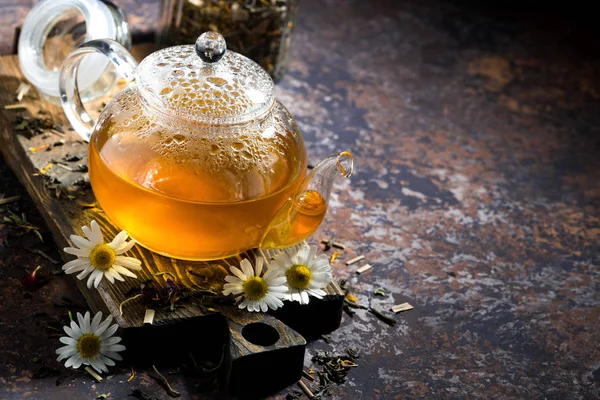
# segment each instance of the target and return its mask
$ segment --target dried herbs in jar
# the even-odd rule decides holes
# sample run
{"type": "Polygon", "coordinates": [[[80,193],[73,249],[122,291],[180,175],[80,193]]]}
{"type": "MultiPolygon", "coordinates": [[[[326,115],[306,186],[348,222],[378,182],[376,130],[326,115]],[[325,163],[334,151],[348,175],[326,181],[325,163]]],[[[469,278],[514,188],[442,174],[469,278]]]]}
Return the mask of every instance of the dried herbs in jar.
{"type": "Polygon", "coordinates": [[[261,65],[277,83],[286,72],[292,32],[297,11],[298,0],[162,0],[162,24],[159,41],[162,46],[168,46],[194,43],[200,34],[206,31],[217,31],[225,38],[228,48],[246,56],[261,65]]]}

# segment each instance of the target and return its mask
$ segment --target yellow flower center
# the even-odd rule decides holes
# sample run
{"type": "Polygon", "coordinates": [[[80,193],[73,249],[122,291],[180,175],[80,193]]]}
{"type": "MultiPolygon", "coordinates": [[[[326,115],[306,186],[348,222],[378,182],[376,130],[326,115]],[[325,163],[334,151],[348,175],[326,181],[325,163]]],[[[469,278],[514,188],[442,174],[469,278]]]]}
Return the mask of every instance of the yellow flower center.
{"type": "Polygon", "coordinates": [[[244,281],[243,285],[243,289],[245,297],[251,300],[259,300],[265,297],[268,291],[268,286],[264,279],[260,277],[249,277],[244,281]]]}
{"type": "Polygon", "coordinates": [[[312,273],[309,267],[301,264],[297,264],[292,266],[287,270],[286,274],[286,278],[289,286],[295,289],[302,290],[306,289],[309,285],[312,277],[312,273]]]}
{"type": "Polygon", "coordinates": [[[105,270],[109,269],[114,263],[116,258],[116,253],[109,245],[105,244],[99,244],[94,247],[90,253],[89,259],[92,266],[98,269],[105,270]]]}
{"type": "Polygon", "coordinates": [[[101,344],[99,337],[95,335],[90,333],[86,333],[81,336],[78,340],[76,347],[78,352],[83,358],[87,359],[95,357],[100,352],[101,344]]]}

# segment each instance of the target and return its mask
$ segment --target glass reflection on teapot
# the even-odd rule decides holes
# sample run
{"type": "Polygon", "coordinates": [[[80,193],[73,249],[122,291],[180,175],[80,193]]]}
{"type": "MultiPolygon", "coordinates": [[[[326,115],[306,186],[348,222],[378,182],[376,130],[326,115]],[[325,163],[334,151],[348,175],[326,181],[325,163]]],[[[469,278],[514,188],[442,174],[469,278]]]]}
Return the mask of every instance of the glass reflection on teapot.
{"type": "Polygon", "coordinates": [[[288,247],[305,239],[315,231],[324,218],[333,182],[336,176],[350,176],[353,168],[352,154],[344,152],[324,160],[307,175],[305,146],[299,128],[288,111],[274,96],[274,84],[266,72],[246,57],[227,50],[223,38],[217,33],[207,32],[193,45],[171,47],[151,54],[138,65],[124,47],[112,40],[98,40],[86,43],[70,54],[63,64],[60,76],[61,101],[65,112],[77,132],[90,142],[88,158],[91,184],[98,202],[112,221],[147,249],[176,258],[195,260],[219,259],[257,247],[268,248],[288,247]],[[102,52],[131,83],[108,103],[96,123],[89,117],[79,99],[76,79],[77,67],[85,55],[102,52]]]}

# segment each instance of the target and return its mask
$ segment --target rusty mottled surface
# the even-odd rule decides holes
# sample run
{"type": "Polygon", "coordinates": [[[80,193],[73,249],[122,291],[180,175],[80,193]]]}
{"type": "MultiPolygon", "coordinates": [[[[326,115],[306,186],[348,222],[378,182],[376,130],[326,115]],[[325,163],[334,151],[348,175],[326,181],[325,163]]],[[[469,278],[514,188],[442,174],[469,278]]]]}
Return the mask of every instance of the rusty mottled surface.
{"type": "MultiPolygon", "coordinates": [[[[307,366],[316,349],[342,351],[351,345],[361,352],[360,366],[350,372],[348,384],[332,389],[334,399],[468,398],[514,398],[583,399],[600,397],[600,297],[599,293],[600,175],[600,62],[587,26],[564,22],[562,13],[534,3],[524,17],[497,4],[490,10],[462,3],[375,1],[303,2],[290,72],[278,87],[278,96],[297,118],[304,133],[312,163],[339,149],[350,148],[356,155],[357,173],[351,180],[338,184],[326,222],[314,239],[334,233],[349,247],[334,267],[336,278],[345,280],[360,302],[383,309],[408,300],[416,309],[396,316],[398,324],[391,328],[361,310],[352,319],[346,316],[329,344],[319,340],[308,345],[307,366]],[[343,261],[361,253],[374,269],[358,277],[343,261]],[[373,296],[374,289],[384,287],[386,297],[373,296]],[[538,12],[551,14],[549,18],[533,18],[538,12]]],[[[58,399],[63,398],[91,398],[106,392],[112,399],[124,399],[132,388],[141,388],[163,400],[169,397],[143,369],[130,383],[127,360],[100,384],[82,372],[62,370],[53,358],[58,339],[47,336],[43,326],[85,306],[72,281],[57,275],[46,287],[25,294],[18,280],[38,264],[48,270],[59,268],[24,248],[41,246],[55,258],[59,258],[49,236],[42,246],[32,234],[18,236],[19,230],[0,224],[0,380],[0,398],[58,399]],[[56,375],[34,379],[42,363],[62,374],[60,385],[55,386],[56,375]],[[64,307],[66,297],[76,304],[64,307]]],[[[0,208],[26,212],[35,223],[41,223],[30,201],[4,164],[0,162],[0,194],[25,196],[23,202],[0,208]]],[[[223,395],[198,393],[198,382],[176,374],[168,377],[186,399],[227,398],[223,395]]]]}

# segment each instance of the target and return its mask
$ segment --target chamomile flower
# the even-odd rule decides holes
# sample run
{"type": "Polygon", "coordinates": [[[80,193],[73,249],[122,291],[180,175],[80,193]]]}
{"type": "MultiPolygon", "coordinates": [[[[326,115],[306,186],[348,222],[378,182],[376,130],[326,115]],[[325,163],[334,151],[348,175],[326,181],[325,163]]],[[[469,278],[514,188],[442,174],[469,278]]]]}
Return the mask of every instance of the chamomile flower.
{"type": "Polygon", "coordinates": [[[104,276],[111,284],[116,280],[124,281],[122,275],[134,278],[138,278],[131,270],[137,271],[141,270],[141,261],[131,257],[121,255],[130,250],[135,244],[134,240],[127,241],[128,236],[126,231],[121,231],[110,243],[106,244],[99,226],[96,221],[92,220],[90,226],[81,227],[87,238],[76,235],[69,236],[76,247],[64,247],[65,252],[79,257],[63,265],[62,269],[68,274],[79,272],[77,278],[82,280],[89,275],[87,282],[88,289],[93,285],[96,289],[104,276]]]}
{"type": "Polygon", "coordinates": [[[125,350],[125,346],[117,343],[121,341],[120,337],[113,336],[118,328],[118,324],[109,325],[112,321],[112,314],[102,322],[102,313],[98,312],[90,322],[90,313],[86,312],[84,316],[77,312],[77,319],[79,324],[73,320],[70,324],[70,327],[66,326],[62,327],[68,336],[60,337],[59,341],[66,345],[56,350],[58,356],[57,361],[67,360],[64,367],[77,369],[82,365],[91,365],[97,372],[108,372],[107,366],[115,366],[114,360],[123,360],[118,352],[125,350]]]}
{"type": "Polygon", "coordinates": [[[274,267],[277,267],[285,277],[289,289],[286,295],[286,300],[298,301],[302,304],[309,304],[309,295],[319,298],[321,298],[327,294],[323,289],[332,281],[332,271],[327,257],[324,253],[316,257],[317,247],[304,244],[297,249],[291,248],[280,252],[275,256],[274,267]]]}
{"type": "Polygon", "coordinates": [[[226,284],[224,284],[223,291],[224,295],[232,294],[242,300],[238,306],[242,309],[246,308],[250,311],[259,311],[266,312],[269,308],[274,310],[283,306],[282,297],[283,299],[288,289],[285,285],[285,277],[282,277],[276,269],[268,268],[264,275],[262,273],[264,261],[262,257],[258,257],[254,268],[249,260],[245,259],[240,263],[240,269],[236,267],[232,266],[230,270],[233,275],[229,275],[225,277],[226,284]]]}

